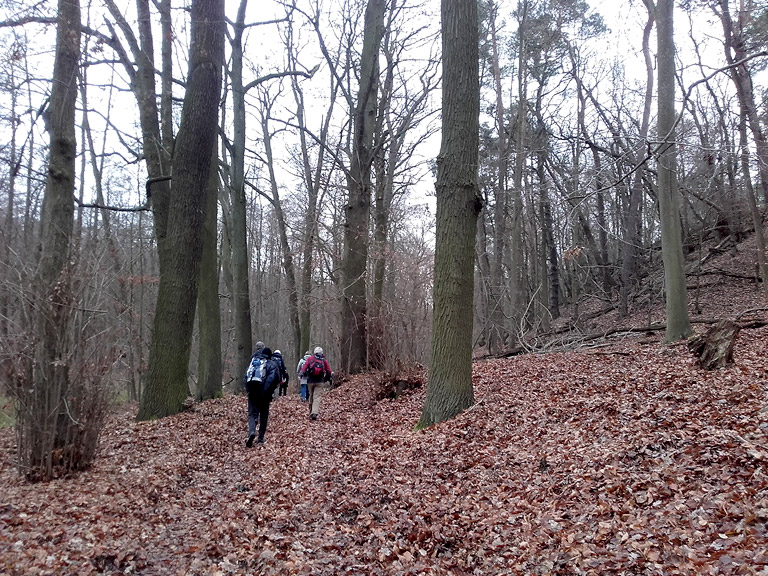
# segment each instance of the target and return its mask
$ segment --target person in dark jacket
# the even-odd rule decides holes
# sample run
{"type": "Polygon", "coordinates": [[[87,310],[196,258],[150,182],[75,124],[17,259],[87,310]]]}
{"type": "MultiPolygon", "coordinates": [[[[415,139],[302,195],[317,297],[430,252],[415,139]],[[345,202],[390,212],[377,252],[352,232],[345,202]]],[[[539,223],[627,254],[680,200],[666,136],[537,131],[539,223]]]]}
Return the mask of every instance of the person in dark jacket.
{"type": "Polygon", "coordinates": [[[283,396],[287,395],[287,388],[289,377],[289,375],[282,356],[280,350],[275,350],[272,355],[272,359],[278,364],[280,372],[280,382],[278,386],[278,396],[283,396]]]}
{"type": "Polygon", "coordinates": [[[321,399],[324,393],[329,387],[331,380],[332,374],[330,366],[324,355],[322,348],[318,346],[314,350],[314,355],[307,359],[302,366],[303,372],[307,379],[309,394],[309,405],[310,417],[313,421],[318,419],[321,399]]]}
{"type": "Polygon", "coordinates": [[[278,364],[272,358],[272,352],[270,348],[264,346],[261,350],[257,348],[244,378],[248,395],[248,438],[246,442],[246,447],[251,447],[256,437],[256,424],[259,423],[258,434],[258,444],[264,444],[270,405],[274,391],[278,385],[281,377],[278,364]],[[255,364],[254,359],[258,359],[263,367],[259,375],[252,368],[255,364]]]}

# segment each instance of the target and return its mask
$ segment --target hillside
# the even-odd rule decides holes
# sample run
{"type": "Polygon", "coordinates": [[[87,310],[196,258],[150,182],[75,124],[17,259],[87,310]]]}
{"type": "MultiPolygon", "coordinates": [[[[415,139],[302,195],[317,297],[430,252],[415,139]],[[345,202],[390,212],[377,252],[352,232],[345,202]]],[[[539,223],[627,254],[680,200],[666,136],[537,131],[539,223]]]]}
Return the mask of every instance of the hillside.
{"type": "MultiPolygon", "coordinates": [[[[684,344],[664,346],[662,331],[614,334],[610,338],[568,342],[570,348],[474,363],[475,406],[451,421],[414,433],[424,396],[423,386],[394,399],[375,400],[381,378],[358,376],[328,394],[319,421],[311,421],[296,395],[274,402],[265,446],[245,449],[246,398],[230,397],[200,404],[192,411],[156,422],[134,422],[135,407],[112,416],[102,438],[99,458],[90,472],[45,484],[26,484],[15,475],[12,430],[0,430],[0,573],[12,575],[63,574],[225,575],[230,574],[394,575],[441,574],[768,574],[768,327],[742,330],[736,342],[734,366],[708,373],[698,368],[684,344]]],[[[732,276],[750,274],[749,244],[710,260],[711,269],[734,273],[707,275],[699,294],[701,312],[693,320],[730,317],[768,305],[752,281],[732,276]]],[[[623,323],[611,311],[593,319],[585,334],[614,329],[623,323]]],[[[625,325],[641,327],[664,318],[661,311],[649,304],[625,325]]],[[[696,323],[697,333],[709,325],[696,323]]]]}

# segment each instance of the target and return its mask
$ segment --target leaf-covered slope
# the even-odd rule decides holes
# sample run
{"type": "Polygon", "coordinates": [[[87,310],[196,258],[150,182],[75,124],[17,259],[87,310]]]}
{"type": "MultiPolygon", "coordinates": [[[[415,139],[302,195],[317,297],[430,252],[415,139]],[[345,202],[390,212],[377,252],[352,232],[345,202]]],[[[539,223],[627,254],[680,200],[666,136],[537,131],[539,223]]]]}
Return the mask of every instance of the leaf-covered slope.
{"type": "Polygon", "coordinates": [[[306,408],[294,395],[274,402],[265,447],[245,449],[245,398],[231,397],[198,405],[195,411],[155,422],[135,423],[130,412],[110,419],[94,469],[74,477],[32,486],[17,478],[13,465],[13,436],[3,432],[0,507],[0,574],[385,574],[750,574],[768,570],[768,361],[765,356],[766,329],[743,331],[736,345],[736,366],[715,372],[699,371],[684,346],[665,347],[657,339],[628,340],[597,349],[488,361],[475,364],[476,405],[455,419],[421,432],[413,432],[423,400],[423,389],[393,400],[374,401],[374,382],[361,376],[326,395],[320,421],[309,421],[306,408]]]}

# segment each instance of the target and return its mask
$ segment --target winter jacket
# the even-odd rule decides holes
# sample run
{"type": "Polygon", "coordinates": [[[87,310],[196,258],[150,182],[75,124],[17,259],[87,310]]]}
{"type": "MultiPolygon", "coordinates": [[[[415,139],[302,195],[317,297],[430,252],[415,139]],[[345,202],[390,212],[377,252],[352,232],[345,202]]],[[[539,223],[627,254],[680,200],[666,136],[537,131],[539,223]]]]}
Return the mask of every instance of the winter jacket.
{"type": "Polygon", "coordinates": [[[296,372],[299,377],[304,384],[307,380],[306,375],[302,374],[304,364],[311,356],[310,354],[306,354],[298,363],[296,372]]]}
{"type": "MultiPolygon", "coordinates": [[[[268,358],[265,367],[265,375],[261,382],[260,391],[270,395],[272,394],[279,384],[281,380],[281,374],[279,365],[273,358],[268,358]]],[[[247,370],[243,377],[243,382],[247,392],[251,392],[250,386],[260,384],[256,381],[250,382],[246,382],[247,374],[247,370]]],[[[263,358],[267,357],[260,351],[257,351],[252,357],[251,363],[255,357],[263,358]]]]}
{"type": "Polygon", "coordinates": [[[310,359],[306,360],[303,366],[304,373],[306,376],[308,383],[313,383],[326,381],[330,381],[332,374],[330,366],[328,362],[323,354],[315,354],[314,358],[321,361],[324,365],[324,372],[322,376],[318,377],[314,377],[310,375],[307,369],[312,360],[310,359]]]}
{"type": "Polygon", "coordinates": [[[283,359],[281,353],[272,353],[272,360],[278,365],[280,377],[280,381],[285,381],[289,380],[289,375],[283,359]]]}

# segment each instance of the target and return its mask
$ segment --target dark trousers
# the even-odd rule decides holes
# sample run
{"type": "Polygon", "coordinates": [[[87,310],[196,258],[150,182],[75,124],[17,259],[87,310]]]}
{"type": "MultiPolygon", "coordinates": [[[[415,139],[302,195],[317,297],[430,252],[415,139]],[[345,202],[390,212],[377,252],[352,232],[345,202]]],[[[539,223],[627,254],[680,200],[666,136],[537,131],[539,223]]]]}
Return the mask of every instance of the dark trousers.
{"type": "Polygon", "coordinates": [[[278,394],[279,396],[283,396],[287,395],[287,388],[288,382],[286,381],[282,381],[279,386],[278,390],[278,394]]]}
{"type": "MultiPolygon", "coordinates": [[[[269,410],[271,401],[271,394],[266,394],[259,390],[248,390],[248,424],[249,436],[256,435],[256,423],[258,422],[259,426],[258,435],[259,439],[263,439],[266,432],[269,414],[269,410]]],[[[257,383],[254,388],[261,385],[257,383]]]]}

